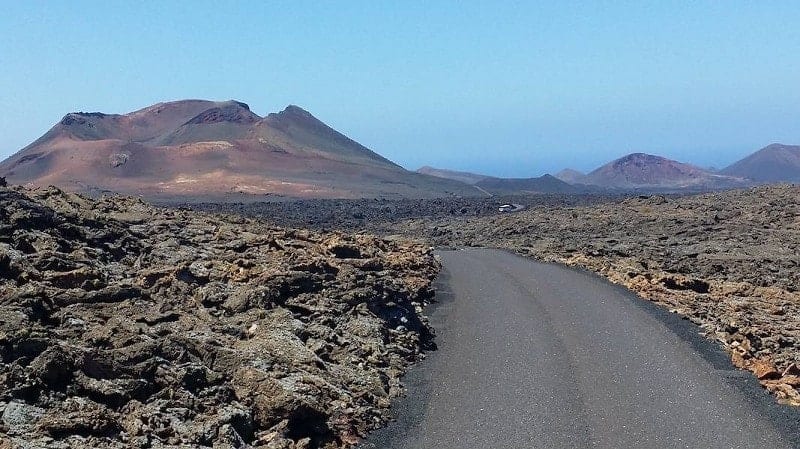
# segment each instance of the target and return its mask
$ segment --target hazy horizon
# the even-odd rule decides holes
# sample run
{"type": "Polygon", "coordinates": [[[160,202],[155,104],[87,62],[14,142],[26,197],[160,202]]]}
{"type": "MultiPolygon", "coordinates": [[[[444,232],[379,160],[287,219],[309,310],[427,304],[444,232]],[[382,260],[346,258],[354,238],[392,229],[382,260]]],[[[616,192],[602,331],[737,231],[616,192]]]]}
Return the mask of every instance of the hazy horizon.
{"type": "Polygon", "coordinates": [[[4,159],[42,135],[66,113],[76,111],[126,113],[158,102],[188,98],[244,101],[260,116],[295,103],[346,135],[412,171],[424,165],[500,176],[529,177],[573,167],[584,172],[631,152],[651,153],[705,167],[723,167],[770,143],[800,144],[800,131],[795,118],[800,109],[800,63],[794,54],[800,46],[800,9],[790,2],[680,4],[676,3],[593,5],[574,3],[527,5],[484,5],[470,2],[423,5],[357,2],[342,5],[295,2],[239,4],[237,8],[221,8],[213,3],[177,2],[144,4],[85,2],[65,3],[8,3],[0,20],[1,106],[9,118],[0,122],[0,159],[4,159]]]}

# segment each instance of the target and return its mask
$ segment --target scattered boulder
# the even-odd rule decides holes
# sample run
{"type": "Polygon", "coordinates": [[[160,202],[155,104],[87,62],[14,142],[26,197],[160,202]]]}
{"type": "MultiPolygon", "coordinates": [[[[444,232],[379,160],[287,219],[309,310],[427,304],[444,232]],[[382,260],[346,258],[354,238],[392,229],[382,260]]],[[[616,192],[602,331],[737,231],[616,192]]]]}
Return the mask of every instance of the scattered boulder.
{"type": "Polygon", "coordinates": [[[64,390],[71,383],[74,366],[74,361],[73,356],[60,346],[51,346],[34,359],[31,363],[28,368],[32,375],[42,382],[45,387],[53,391],[64,390]]]}
{"type": "Polygon", "coordinates": [[[109,157],[109,165],[113,168],[115,168],[125,164],[129,159],[130,155],[126,153],[112,153],[109,157]]]}
{"type": "Polygon", "coordinates": [[[13,401],[5,405],[2,415],[2,422],[10,428],[15,430],[21,426],[27,426],[35,424],[45,413],[45,409],[21,402],[13,401]]]}
{"type": "Polygon", "coordinates": [[[781,374],[772,362],[767,360],[760,359],[753,362],[753,371],[759,380],[766,380],[780,378],[781,374]]]}

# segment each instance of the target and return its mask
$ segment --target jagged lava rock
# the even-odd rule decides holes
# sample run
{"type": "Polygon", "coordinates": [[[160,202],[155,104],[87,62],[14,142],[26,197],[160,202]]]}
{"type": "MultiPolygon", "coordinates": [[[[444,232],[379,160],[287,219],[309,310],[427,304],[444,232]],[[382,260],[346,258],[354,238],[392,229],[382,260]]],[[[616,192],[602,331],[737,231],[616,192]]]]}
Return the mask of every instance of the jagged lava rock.
{"type": "Polygon", "coordinates": [[[428,247],[406,241],[356,235],[277,228],[252,219],[152,207],[137,199],[115,196],[92,200],[53,188],[32,190],[0,187],[0,402],[4,407],[0,438],[13,444],[59,448],[204,447],[334,448],[351,446],[366,432],[387,420],[390,400],[402,392],[399,376],[432,345],[432,333],[421,310],[432,295],[431,285],[439,266],[428,247]]]}

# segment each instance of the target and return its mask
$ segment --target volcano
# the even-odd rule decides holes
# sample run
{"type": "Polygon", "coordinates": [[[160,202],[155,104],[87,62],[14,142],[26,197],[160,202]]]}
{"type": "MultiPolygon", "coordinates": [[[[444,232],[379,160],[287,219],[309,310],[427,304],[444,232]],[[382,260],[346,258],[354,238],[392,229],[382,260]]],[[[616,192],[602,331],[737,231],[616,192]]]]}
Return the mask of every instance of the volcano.
{"type": "Polygon", "coordinates": [[[630,189],[654,189],[665,190],[674,189],[678,190],[689,189],[711,189],[728,188],[746,185],[747,181],[737,177],[713,173],[707,170],[688,164],[676,161],[659,156],[642,153],[632,153],[601,166],[580,179],[581,183],[607,188],[630,189]]]}
{"type": "Polygon", "coordinates": [[[191,200],[261,198],[265,195],[320,198],[405,197],[434,197],[452,195],[474,195],[474,189],[462,183],[408,171],[330,127],[302,108],[292,105],[279,112],[262,117],[252,112],[247,104],[237,101],[184,100],[157,104],[126,114],[108,114],[97,112],[69,113],[41,137],[0,164],[0,174],[13,184],[55,185],[66,190],[89,193],[117,192],[161,199],[177,198],[191,200]]]}

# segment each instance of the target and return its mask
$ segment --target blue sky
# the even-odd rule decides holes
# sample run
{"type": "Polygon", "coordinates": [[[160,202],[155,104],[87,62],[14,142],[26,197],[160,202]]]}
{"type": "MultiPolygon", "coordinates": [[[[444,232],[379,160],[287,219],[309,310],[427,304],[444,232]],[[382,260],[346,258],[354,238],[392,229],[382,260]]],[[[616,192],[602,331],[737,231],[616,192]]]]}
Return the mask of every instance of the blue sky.
{"type": "Polygon", "coordinates": [[[632,151],[650,152],[705,166],[723,166],[771,142],[800,144],[800,5],[796,2],[444,2],[397,1],[183,2],[3,2],[0,17],[0,106],[7,116],[0,123],[0,159],[36,139],[69,111],[127,112],[161,101],[188,98],[244,100],[260,116],[296,103],[347,135],[410,169],[428,165],[508,176],[532,176],[569,167],[587,170],[632,151]]]}

